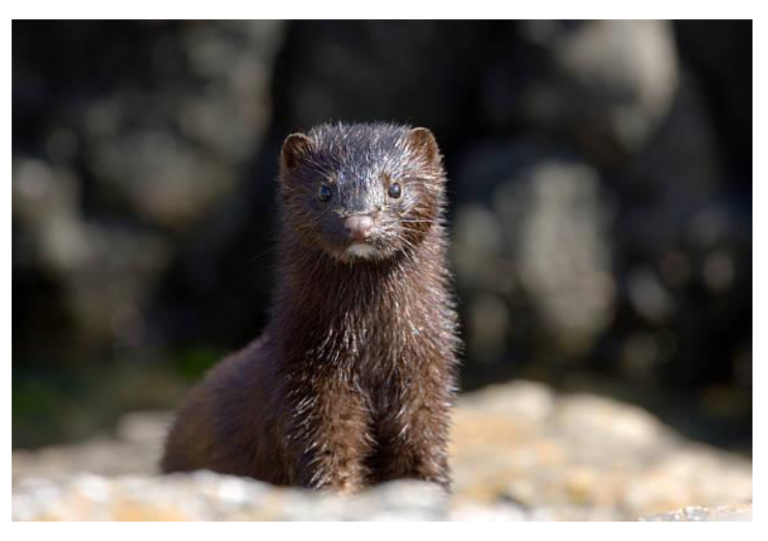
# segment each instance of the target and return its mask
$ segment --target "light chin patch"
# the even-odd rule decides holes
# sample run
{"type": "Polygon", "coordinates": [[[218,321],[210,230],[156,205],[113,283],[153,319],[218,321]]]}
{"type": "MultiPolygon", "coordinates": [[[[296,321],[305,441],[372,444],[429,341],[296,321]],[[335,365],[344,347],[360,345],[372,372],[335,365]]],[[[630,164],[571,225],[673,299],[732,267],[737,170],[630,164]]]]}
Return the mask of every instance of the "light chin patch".
{"type": "Polygon", "coordinates": [[[379,257],[379,251],[375,248],[369,245],[360,243],[356,243],[351,245],[347,248],[346,253],[348,256],[361,258],[366,259],[371,259],[379,257]]]}

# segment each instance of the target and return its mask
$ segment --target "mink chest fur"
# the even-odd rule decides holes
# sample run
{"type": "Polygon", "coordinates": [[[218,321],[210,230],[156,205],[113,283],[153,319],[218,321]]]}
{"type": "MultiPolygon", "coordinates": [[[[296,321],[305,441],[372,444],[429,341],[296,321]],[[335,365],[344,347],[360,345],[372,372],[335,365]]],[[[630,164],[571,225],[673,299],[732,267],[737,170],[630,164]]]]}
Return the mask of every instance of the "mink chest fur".
{"type": "Polygon", "coordinates": [[[429,130],[384,124],[338,124],[318,126],[305,134],[291,134],[283,144],[279,182],[281,213],[276,285],[269,322],[263,334],[244,349],[222,360],[190,394],[168,434],[161,466],[165,472],[205,469],[278,483],[353,492],[375,483],[400,478],[416,478],[450,486],[447,458],[449,415],[454,396],[459,339],[446,262],[447,238],[444,221],[446,179],[436,141],[429,130]]]}

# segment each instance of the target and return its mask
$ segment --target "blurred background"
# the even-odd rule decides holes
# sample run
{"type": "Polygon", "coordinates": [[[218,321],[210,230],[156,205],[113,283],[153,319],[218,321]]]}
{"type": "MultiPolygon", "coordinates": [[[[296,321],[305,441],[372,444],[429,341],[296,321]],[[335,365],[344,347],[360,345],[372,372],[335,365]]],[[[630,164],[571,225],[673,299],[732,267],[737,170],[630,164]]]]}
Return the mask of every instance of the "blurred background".
{"type": "Polygon", "coordinates": [[[185,389],[224,354],[244,345],[263,328],[273,280],[276,166],[280,145],[286,134],[326,121],[392,121],[430,127],[440,143],[448,170],[453,264],[466,347],[461,386],[467,392],[498,382],[525,377],[565,391],[586,390],[642,405],[689,437],[750,455],[752,434],[752,22],[620,22],[497,21],[491,22],[13,22],[13,447],[24,448],[79,440],[109,428],[122,413],[138,409],[166,409],[178,405],[185,389]]]}

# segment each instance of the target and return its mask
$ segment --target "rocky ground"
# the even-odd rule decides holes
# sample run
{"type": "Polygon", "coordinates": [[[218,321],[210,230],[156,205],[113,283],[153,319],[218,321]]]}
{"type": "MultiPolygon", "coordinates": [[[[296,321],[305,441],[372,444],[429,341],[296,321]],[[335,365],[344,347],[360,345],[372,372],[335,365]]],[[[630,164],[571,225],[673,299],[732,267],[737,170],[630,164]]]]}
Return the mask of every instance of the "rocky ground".
{"type": "Polygon", "coordinates": [[[521,381],[489,388],[462,396],[456,411],[451,453],[455,480],[454,496],[447,497],[429,485],[407,481],[384,485],[352,499],[285,488],[202,471],[191,475],[157,476],[155,466],[169,414],[165,413],[134,413],[123,418],[113,434],[75,445],[13,452],[13,520],[638,520],[752,520],[752,462],[742,457],[684,439],[645,410],[590,394],[560,394],[541,384],[521,381]]]}

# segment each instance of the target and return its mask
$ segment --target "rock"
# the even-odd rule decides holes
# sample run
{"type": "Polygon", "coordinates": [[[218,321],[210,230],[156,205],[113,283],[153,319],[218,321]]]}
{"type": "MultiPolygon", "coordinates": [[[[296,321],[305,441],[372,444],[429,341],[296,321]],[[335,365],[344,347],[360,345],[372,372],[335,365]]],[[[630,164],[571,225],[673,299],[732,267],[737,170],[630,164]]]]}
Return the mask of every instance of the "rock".
{"type": "Polygon", "coordinates": [[[484,388],[482,392],[471,393],[463,396],[461,400],[462,411],[473,411],[491,413],[528,424],[544,422],[553,415],[556,399],[554,392],[545,384],[528,381],[517,381],[510,384],[498,384],[484,388]]]}
{"type": "Polygon", "coordinates": [[[737,177],[747,188],[751,189],[752,139],[753,122],[752,75],[752,50],[753,30],[751,22],[732,21],[674,21],[680,58],[689,68],[692,74],[705,90],[705,98],[716,123],[718,132],[722,134],[721,143],[727,151],[735,168],[746,167],[750,174],[737,177]],[[712,39],[713,34],[717,36],[717,40],[712,39]]]}
{"type": "MultiPolygon", "coordinates": [[[[60,309],[73,336],[59,345],[58,355],[65,357],[107,343],[134,344],[141,339],[144,329],[143,314],[149,305],[152,288],[169,259],[169,244],[162,236],[136,227],[121,227],[84,221],[79,211],[81,203],[80,178],[65,167],[48,165],[34,160],[17,159],[14,163],[13,190],[14,198],[13,217],[18,233],[25,238],[25,249],[14,252],[14,276],[28,273],[40,275],[54,284],[61,293],[38,306],[24,305],[24,295],[18,325],[40,336],[58,337],[56,332],[41,326],[37,313],[60,309]],[[51,308],[58,302],[62,305],[51,308]]],[[[34,357],[37,351],[54,346],[36,340],[22,353],[34,357]]]]}
{"type": "MultiPolygon", "coordinates": [[[[739,190],[731,191],[739,183],[722,165],[718,135],[695,80],[682,69],[664,116],[658,119],[652,137],[623,160],[621,166],[604,167],[586,152],[575,153],[572,145],[555,145],[529,133],[525,136],[486,138],[461,152],[454,181],[456,195],[453,258],[470,363],[522,364],[554,370],[580,363],[582,367],[609,367],[636,382],[655,386],[663,382],[695,388],[713,384],[725,373],[743,374],[751,356],[748,345],[751,246],[750,209],[739,190]]],[[[741,404],[749,402],[749,383],[738,383],[741,404]]]]}
{"type": "Polygon", "coordinates": [[[14,502],[13,520],[173,521],[178,520],[216,521],[237,520],[277,521],[436,520],[444,519],[447,514],[446,498],[437,487],[415,482],[403,482],[386,485],[355,498],[328,495],[293,489],[283,489],[250,480],[202,471],[191,474],[155,478],[136,476],[107,479],[90,475],[80,475],[61,485],[34,479],[23,482],[20,488],[21,494],[14,502]]]}
{"type": "Polygon", "coordinates": [[[553,161],[538,163],[521,174],[520,184],[507,183],[499,187],[496,203],[508,230],[520,232],[515,247],[521,281],[545,325],[564,349],[580,352],[589,348],[597,335],[611,322],[614,290],[606,228],[607,211],[602,201],[597,173],[585,164],[553,161]]]}
{"type": "Polygon", "coordinates": [[[90,254],[85,231],[77,215],[77,208],[80,202],[80,179],[70,170],[52,167],[40,160],[19,158],[14,161],[12,182],[13,218],[19,232],[27,237],[28,249],[23,252],[14,251],[14,265],[22,267],[42,266],[49,274],[74,272],[87,264],[90,254]]]}
{"type": "MultiPolygon", "coordinates": [[[[530,512],[510,503],[493,505],[451,503],[439,488],[424,483],[404,481],[388,483],[355,497],[344,497],[295,489],[279,488],[251,480],[202,471],[190,474],[153,478],[142,476],[117,477],[109,479],[83,473],[62,484],[35,478],[24,480],[14,493],[12,515],[14,521],[305,521],[505,521],[552,520],[553,516],[545,511],[530,512]]],[[[732,505],[715,508],[689,507],[669,513],[640,518],[641,521],[749,521],[752,517],[752,505],[732,505]]]]}
{"type": "Polygon", "coordinates": [[[295,489],[279,488],[250,480],[204,472],[157,477],[156,464],[169,416],[147,412],[133,413],[119,422],[114,438],[102,438],[77,445],[13,452],[13,520],[520,520],[630,520],[684,506],[715,506],[752,499],[751,463],[746,459],[683,439],[649,413],[611,399],[583,394],[563,395],[540,383],[520,381],[461,396],[456,411],[450,454],[455,479],[451,498],[429,484],[405,481],[382,485],[352,499],[295,489]]]}
{"type": "Polygon", "coordinates": [[[555,418],[563,433],[574,438],[582,438],[598,439],[604,443],[608,440],[614,440],[628,446],[649,446],[656,442],[663,441],[671,436],[656,418],[641,408],[619,403],[611,399],[585,394],[576,394],[560,398],[555,418]]]}
{"type": "Polygon", "coordinates": [[[518,24],[515,32],[508,32],[498,54],[499,59],[487,73],[484,83],[480,117],[495,132],[511,133],[523,127],[573,144],[592,161],[603,164],[617,164],[639,151],[650,139],[670,108],[678,83],[678,62],[671,24],[663,21],[525,21],[518,24]]]}
{"type": "Polygon", "coordinates": [[[119,420],[113,437],[101,436],[96,437],[83,444],[50,446],[35,452],[19,450],[13,452],[13,481],[30,477],[41,477],[59,481],[67,479],[73,472],[82,472],[92,475],[108,477],[133,474],[149,474],[157,472],[157,466],[166,432],[172,415],[166,413],[148,412],[134,412],[124,416],[119,420]]]}
{"type": "Polygon", "coordinates": [[[678,510],[642,518],[638,521],[657,522],[702,521],[717,522],[752,521],[752,503],[748,504],[739,504],[727,505],[713,508],[695,507],[686,507],[678,510]]]}
{"type": "MultiPolygon", "coordinates": [[[[282,23],[275,21],[221,21],[202,25],[194,22],[160,23],[142,21],[115,23],[106,42],[104,25],[58,21],[38,25],[18,22],[15,46],[14,129],[13,198],[14,237],[21,248],[14,247],[14,286],[19,304],[14,317],[19,332],[15,355],[26,363],[79,364],[142,345],[141,357],[151,356],[146,344],[166,338],[158,328],[151,337],[146,328],[163,278],[183,245],[183,240],[241,192],[242,170],[263,138],[271,119],[269,96],[273,61],[281,40],[282,23]],[[53,46],[38,47],[41,31],[53,46]],[[44,313],[56,313],[56,318],[39,317],[44,313]]],[[[203,250],[214,251],[201,235],[195,241],[203,250]]]]}
{"type": "Polygon", "coordinates": [[[358,121],[378,121],[399,118],[414,124],[429,126],[438,136],[442,147],[460,139],[462,135],[462,125],[452,113],[467,105],[474,87],[474,64],[476,56],[483,48],[492,24],[461,21],[419,21],[397,22],[327,21],[321,24],[302,22],[290,26],[283,55],[283,71],[279,73],[275,95],[276,124],[285,133],[308,128],[315,124],[340,119],[354,119],[358,121]]]}
{"type": "Polygon", "coordinates": [[[583,394],[559,394],[542,385],[529,382],[517,382],[507,385],[499,385],[462,397],[456,410],[451,452],[455,481],[454,497],[458,502],[495,504],[506,501],[519,505],[530,513],[539,513],[558,520],[626,520],[685,505],[713,506],[751,499],[752,474],[749,461],[737,456],[687,441],[645,410],[609,398],[583,394]]]}
{"type": "Polygon", "coordinates": [[[456,179],[457,191],[465,202],[457,208],[454,228],[457,282],[460,297],[473,299],[465,316],[468,320],[468,350],[479,358],[490,351],[507,349],[505,340],[517,323],[531,319],[530,311],[535,311],[534,329],[519,329],[515,337],[519,346],[539,338],[550,345],[541,356],[577,356],[590,349],[597,337],[611,323],[615,291],[608,236],[611,211],[597,171],[574,156],[522,140],[507,143],[488,142],[466,153],[456,179]],[[489,327],[499,331],[489,336],[489,327]],[[477,297],[484,299],[479,310],[477,297]]]}
{"type": "Polygon", "coordinates": [[[725,167],[716,127],[705,105],[701,89],[687,72],[683,72],[678,93],[667,118],[652,141],[637,155],[624,175],[615,177],[617,194],[625,202],[614,223],[615,265],[619,292],[613,342],[620,344],[617,356],[631,374],[640,379],[683,382],[689,386],[703,385],[716,378],[724,363],[734,367],[737,358],[745,354],[737,340],[726,347],[726,336],[738,335],[751,320],[747,299],[751,297],[751,228],[743,225],[752,220],[749,206],[737,187],[743,180],[725,167]]]}
{"type": "Polygon", "coordinates": [[[142,411],[125,414],[118,422],[115,431],[117,439],[133,443],[144,445],[157,445],[163,442],[171,422],[171,415],[142,411]]]}
{"type": "Polygon", "coordinates": [[[182,25],[156,37],[147,76],[155,83],[151,88],[123,89],[92,99],[81,113],[73,115],[72,122],[89,150],[89,165],[99,182],[97,193],[110,206],[117,206],[142,220],[178,232],[189,231],[236,193],[241,179],[238,168],[246,163],[265,134],[270,118],[267,96],[271,79],[271,64],[279,42],[281,27],[277,21],[221,21],[210,25],[182,25]]]}
{"type": "Polygon", "coordinates": [[[629,512],[638,515],[662,511],[679,507],[695,502],[710,505],[716,505],[750,499],[752,480],[744,476],[743,468],[720,456],[714,455],[707,450],[692,447],[673,450],[646,470],[641,478],[628,487],[623,496],[623,504],[629,512]],[[716,479],[701,472],[718,472],[716,479]]]}

